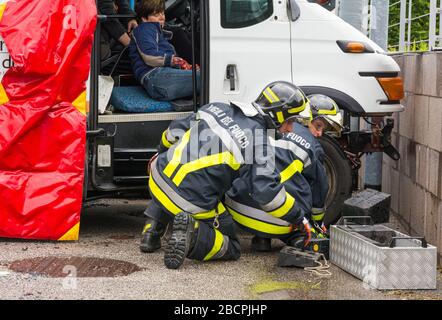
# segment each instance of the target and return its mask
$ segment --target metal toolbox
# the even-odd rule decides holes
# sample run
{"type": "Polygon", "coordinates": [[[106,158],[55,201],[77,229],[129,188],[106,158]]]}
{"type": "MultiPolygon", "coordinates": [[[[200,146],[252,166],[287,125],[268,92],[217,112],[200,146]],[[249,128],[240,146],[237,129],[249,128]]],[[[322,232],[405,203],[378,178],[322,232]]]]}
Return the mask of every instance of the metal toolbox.
{"type": "Polygon", "coordinates": [[[338,224],[330,227],[330,262],[360,279],[370,286],[377,289],[436,289],[437,265],[437,248],[427,244],[423,237],[411,237],[396,231],[383,225],[373,225],[371,217],[342,217],[338,224]]]}

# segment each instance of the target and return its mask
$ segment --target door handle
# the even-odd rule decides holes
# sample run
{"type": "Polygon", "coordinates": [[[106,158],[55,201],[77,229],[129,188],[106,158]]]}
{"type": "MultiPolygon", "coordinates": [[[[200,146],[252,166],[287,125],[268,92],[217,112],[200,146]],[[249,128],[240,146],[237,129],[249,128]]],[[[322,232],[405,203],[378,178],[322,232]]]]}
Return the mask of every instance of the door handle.
{"type": "Polygon", "coordinates": [[[235,91],[235,75],[236,65],[230,64],[226,66],[226,79],[230,80],[230,91],[235,91]]]}

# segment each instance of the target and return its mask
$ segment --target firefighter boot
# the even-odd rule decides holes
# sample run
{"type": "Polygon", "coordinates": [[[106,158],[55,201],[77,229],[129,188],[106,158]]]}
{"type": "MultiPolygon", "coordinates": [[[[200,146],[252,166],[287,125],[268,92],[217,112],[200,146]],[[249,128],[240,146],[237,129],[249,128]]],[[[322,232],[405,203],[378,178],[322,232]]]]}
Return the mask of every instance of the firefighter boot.
{"type": "Polygon", "coordinates": [[[155,251],[161,248],[161,237],[165,234],[166,226],[160,222],[152,218],[148,218],[142,233],[142,239],[140,244],[140,248],[141,252],[150,253],[155,251]]]}
{"type": "Polygon", "coordinates": [[[165,250],[164,261],[167,268],[172,269],[178,269],[183,263],[188,254],[193,247],[196,241],[196,222],[193,217],[189,214],[185,212],[181,212],[175,216],[173,223],[172,235],[165,250]]]}
{"type": "Polygon", "coordinates": [[[270,252],[271,250],[271,239],[269,238],[265,238],[257,236],[254,236],[252,239],[251,243],[251,247],[253,251],[262,252],[270,252]]]}

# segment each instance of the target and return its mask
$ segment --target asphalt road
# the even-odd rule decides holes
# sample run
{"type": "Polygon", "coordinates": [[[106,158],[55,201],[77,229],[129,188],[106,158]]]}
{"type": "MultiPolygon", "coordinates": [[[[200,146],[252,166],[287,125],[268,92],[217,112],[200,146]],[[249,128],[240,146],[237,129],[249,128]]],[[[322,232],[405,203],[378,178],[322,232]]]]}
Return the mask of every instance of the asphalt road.
{"type": "Polygon", "coordinates": [[[211,300],[232,299],[378,299],[442,299],[442,275],[440,269],[438,276],[438,290],[430,291],[379,291],[365,287],[362,282],[334,266],[331,266],[332,277],[319,277],[301,269],[281,268],[276,266],[278,252],[284,245],[275,239],[273,243],[274,251],[269,253],[255,253],[250,250],[250,235],[241,232],[242,257],[236,262],[217,261],[206,263],[187,260],[180,270],[168,270],[163,264],[163,250],[150,254],[142,254],[138,248],[144,220],[141,214],[145,206],[145,200],[100,200],[86,207],[82,216],[80,238],[79,242],[47,242],[4,240],[0,241],[0,299],[185,299],[207,299],[211,300]],[[138,270],[125,276],[105,277],[72,277],[73,273],[68,269],[63,271],[66,276],[49,277],[37,272],[22,273],[11,270],[14,265],[20,264],[22,259],[39,258],[52,257],[64,258],[81,257],[112,259],[130,263],[138,270]]]}

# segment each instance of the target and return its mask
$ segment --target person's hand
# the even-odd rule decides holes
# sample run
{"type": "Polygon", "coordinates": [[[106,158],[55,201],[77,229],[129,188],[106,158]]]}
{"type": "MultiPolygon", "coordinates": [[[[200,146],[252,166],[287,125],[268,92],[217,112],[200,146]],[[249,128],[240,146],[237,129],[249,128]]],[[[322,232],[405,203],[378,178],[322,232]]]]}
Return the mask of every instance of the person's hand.
{"type": "Polygon", "coordinates": [[[292,225],[292,231],[300,231],[304,233],[305,233],[304,240],[304,247],[307,247],[310,242],[311,242],[312,234],[312,228],[313,228],[307,218],[304,217],[301,223],[300,223],[296,225],[292,225]]]}
{"type": "Polygon", "coordinates": [[[301,230],[305,232],[305,237],[304,246],[306,247],[310,243],[312,236],[312,227],[307,218],[306,220],[305,216],[302,222],[301,230]]]}
{"type": "Polygon", "coordinates": [[[130,44],[130,40],[131,40],[128,34],[126,33],[125,33],[117,40],[126,47],[130,44]]]}
{"type": "Polygon", "coordinates": [[[175,56],[172,59],[172,66],[174,67],[178,67],[179,69],[186,70],[190,70],[192,69],[192,65],[190,65],[187,61],[182,58],[175,56]]]}
{"type": "Polygon", "coordinates": [[[130,20],[128,23],[128,27],[127,32],[130,33],[133,29],[137,27],[138,25],[137,21],[134,19],[130,20]]]}

